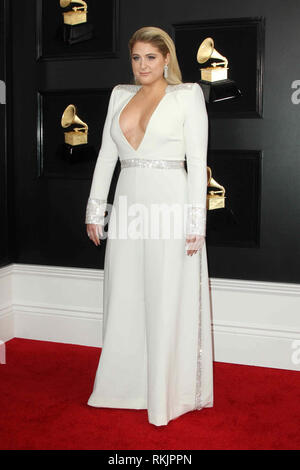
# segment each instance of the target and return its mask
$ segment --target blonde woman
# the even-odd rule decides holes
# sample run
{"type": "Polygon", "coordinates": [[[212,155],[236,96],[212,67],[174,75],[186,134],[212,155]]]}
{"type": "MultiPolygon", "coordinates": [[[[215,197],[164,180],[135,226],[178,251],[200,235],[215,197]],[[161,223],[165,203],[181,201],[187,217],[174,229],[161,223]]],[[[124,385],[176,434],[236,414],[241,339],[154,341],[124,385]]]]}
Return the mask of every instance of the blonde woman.
{"type": "Polygon", "coordinates": [[[213,406],[213,372],[210,301],[205,240],[206,228],[207,152],[208,120],[203,93],[198,83],[183,83],[172,38],[163,30],[156,27],[143,27],[135,32],[129,42],[129,48],[134,84],[116,85],[112,90],[102,137],[101,147],[95,168],[86,211],[87,234],[97,247],[104,236],[104,212],[107,207],[107,197],[114,169],[119,156],[121,167],[108,226],[104,271],[103,334],[102,350],[92,392],[87,404],[95,407],[147,409],[149,423],[161,426],[187,412],[213,406]]]}

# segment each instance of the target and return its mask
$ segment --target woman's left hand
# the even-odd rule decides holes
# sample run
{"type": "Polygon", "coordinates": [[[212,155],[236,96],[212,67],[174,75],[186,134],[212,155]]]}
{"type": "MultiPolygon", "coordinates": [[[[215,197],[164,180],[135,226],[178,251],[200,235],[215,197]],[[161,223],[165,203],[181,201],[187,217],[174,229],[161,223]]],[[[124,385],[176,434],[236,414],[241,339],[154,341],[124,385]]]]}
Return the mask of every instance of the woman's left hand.
{"type": "Polygon", "coordinates": [[[188,255],[192,255],[196,253],[197,253],[198,250],[201,250],[204,244],[205,236],[203,235],[187,235],[186,240],[186,244],[188,245],[187,254],[188,255]]]}

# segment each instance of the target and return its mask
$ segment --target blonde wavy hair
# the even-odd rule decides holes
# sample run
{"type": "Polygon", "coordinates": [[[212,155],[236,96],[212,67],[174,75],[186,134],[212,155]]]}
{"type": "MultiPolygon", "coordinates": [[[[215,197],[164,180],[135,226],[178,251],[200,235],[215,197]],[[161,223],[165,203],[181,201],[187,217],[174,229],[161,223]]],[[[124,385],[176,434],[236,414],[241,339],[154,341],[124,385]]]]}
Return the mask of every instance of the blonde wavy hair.
{"type": "MultiPolygon", "coordinates": [[[[175,45],[171,37],[162,29],[157,27],[151,26],[147,26],[139,29],[133,34],[128,43],[129,51],[131,57],[133,47],[135,43],[139,41],[149,43],[158,49],[165,58],[168,52],[170,53],[168,67],[168,76],[165,80],[170,84],[178,84],[182,83],[182,76],[178,62],[176,52],[175,45]]],[[[140,84],[140,81],[134,77],[134,83],[138,85],[140,84]]]]}

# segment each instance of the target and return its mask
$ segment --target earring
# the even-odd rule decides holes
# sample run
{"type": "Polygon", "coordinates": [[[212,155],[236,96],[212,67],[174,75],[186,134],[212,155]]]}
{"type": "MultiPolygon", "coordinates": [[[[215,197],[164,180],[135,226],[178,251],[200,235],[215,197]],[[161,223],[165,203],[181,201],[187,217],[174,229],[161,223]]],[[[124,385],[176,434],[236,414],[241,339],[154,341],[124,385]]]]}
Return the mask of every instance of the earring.
{"type": "Polygon", "coordinates": [[[167,78],[168,76],[168,66],[166,63],[164,66],[164,78],[167,78]]]}

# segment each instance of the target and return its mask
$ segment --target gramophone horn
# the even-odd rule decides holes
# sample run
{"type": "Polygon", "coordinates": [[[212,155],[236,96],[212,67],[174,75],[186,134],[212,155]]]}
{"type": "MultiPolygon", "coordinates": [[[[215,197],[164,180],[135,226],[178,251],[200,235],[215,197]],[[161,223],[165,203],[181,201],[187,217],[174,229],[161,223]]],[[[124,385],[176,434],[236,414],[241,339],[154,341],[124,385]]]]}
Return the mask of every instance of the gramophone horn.
{"type": "Polygon", "coordinates": [[[63,114],[61,119],[61,123],[62,127],[66,128],[73,124],[80,124],[87,128],[87,124],[81,120],[80,119],[76,114],[76,108],[73,104],[69,104],[71,105],[68,105],[63,114]]]}
{"type": "Polygon", "coordinates": [[[225,67],[227,67],[228,62],[227,58],[221,55],[214,47],[214,42],[212,38],[208,37],[203,41],[199,47],[197,54],[197,59],[198,63],[203,63],[207,61],[208,59],[212,58],[216,58],[220,59],[225,62],[225,67]]]}
{"type": "Polygon", "coordinates": [[[69,6],[72,1],[73,0],[60,0],[60,6],[63,8],[67,8],[65,7],[69,6]]]}
{"type": "Polygon", "coordinates": [[[63,113],[61,120],[61,123],[62,127],[68,127],[72,124],[76,111],[76,109],[74,105],[71,104],[67,106],[67,107],[63,113]]]}
{"type": "Polygon", "coordinates": [[[210,57],[214,49],[214,42],[212,38],[208,37],[203,41],[199,47],[197,54],[197,59],[198,63],[203,63],[207,61],[210,57]]]}

